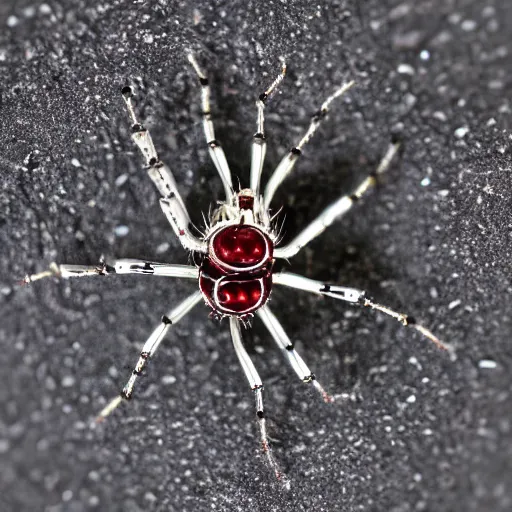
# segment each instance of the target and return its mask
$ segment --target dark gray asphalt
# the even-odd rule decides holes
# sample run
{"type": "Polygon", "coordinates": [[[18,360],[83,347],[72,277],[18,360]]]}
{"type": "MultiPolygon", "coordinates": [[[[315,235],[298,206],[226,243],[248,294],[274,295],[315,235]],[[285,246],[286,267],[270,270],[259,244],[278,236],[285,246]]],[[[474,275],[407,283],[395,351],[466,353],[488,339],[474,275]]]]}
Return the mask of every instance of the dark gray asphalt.
{"type": "Polygon", "coordinates": [[[120,0],[21,2],[0,1],[0,315],[0,512],[159,511],[248,511],[504,512],[512,509],[511,280],[511,169],[512,3],[496,0],[190,2],[120,0]],[[318,379],[334,394],[348,393],[352,398],[328,407],[294,377],[257,321],[246,343],[266,385],[266,406],[275,455],[290,478],[291,490],[285,493],[274,481],[260,453],[252,397],[231,345],[226,324],[212,324],[202,304],[177,325],[151,364],[133,401],[97,427],[93,416],[124,385],[144,340],[163,314],[194,288],[194,284],[170,279],[116,277],[63,282],[47,280],[19,289],[15,281],[54,262],[93,264],[101,254],[185,263],[187,259],[158,207],[157,195],[129,138],[129,126],[119,91],[128,82],[138,87],[138,105],[164,160],[171,165],[196,222],[222,190],[208,156],[200,127],[199,88],[184,55],[192,48],[212,79],[215,125],[234,174],[247,184],[256,97],[275,75],[279,56],[286,56],[290,72],[279,94],[269,103],[267,128],[269,145],[265,177],[296,141],[327,94],[344,81],[355,78],[358,86],[333,106],[332,112],[275,201],[285,207],[287,236],[291,236],[329,202],[370,173],[393,135],[403,139],[403,153],[379,188],[292,262],[291,270],[316,278],[367,289],[376,299],[417,316],[454,348],[450,358],[413,332],[380,315],[303,294],[274,291],[271,304],[318,379]]]}

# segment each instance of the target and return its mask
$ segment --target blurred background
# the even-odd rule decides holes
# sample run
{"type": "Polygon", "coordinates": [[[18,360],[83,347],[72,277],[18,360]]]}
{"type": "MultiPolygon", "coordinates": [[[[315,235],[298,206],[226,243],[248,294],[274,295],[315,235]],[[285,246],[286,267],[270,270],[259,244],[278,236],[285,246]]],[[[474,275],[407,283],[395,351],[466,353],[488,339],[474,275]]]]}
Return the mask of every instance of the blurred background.
{"type": "Polygon", "coordinates": [[[60,512],[101,511],[373,511],[500,512],[512,509],[511,341],[511,162],[512,3],[495,0],[344,0],[313,3],[301,0],[183,2],[139,0],[17,2],[0,0],[0,368],[0,510],[60,512]],[[192,50],[210,78],[216,132],[237,182],[248,186],[251,138],[256,128],[255,99],[277,75],[280,55],[286,57],[289,74],[266,110],[268,146],[264,180],[306,129],[311,115],[338,85],[353,78],[358,85],[335,104],[294,171],[275,197],[274,209],[281,207],[288,240],[331,201],[361,181],[375,167],[393,137],[403,140],[402,152],[376,190],[290,262],[289,270],[317,279],[365,289],[378,301],[417,317],[453,348],[444,354],[414,332],[376,313],[290,290],[273,290],[271,305],[315,375],[340,400],[328,406],[294,376],[258,320],[245,334],[246,345],[265,383],[266,412],[275,455],[291,481],[287,492],[276,483],[261,454],[253,398],[231,345],[228,326],[208,320],[208,309],[200,304],[174,328],[147,369],[130,404],[123,404],[103,425],[94,424],[95,414],[124,386],[144,341],[164,313],[193,290],[195,283],[163,278],[121,276],[60,282],[51,278],[20,288],[22,276],[48,268],[49,262],[95,264],[101,255],[181,263],[188,259],[160,210],[157,195],[132,141],[120,89],[130,83],[136,90],[137,111],[151,132],[162,159],[171,167],[196,224],[222,196],[222,185],[210,160],[202,132],[198,83],[185,55],[192,50]]]}

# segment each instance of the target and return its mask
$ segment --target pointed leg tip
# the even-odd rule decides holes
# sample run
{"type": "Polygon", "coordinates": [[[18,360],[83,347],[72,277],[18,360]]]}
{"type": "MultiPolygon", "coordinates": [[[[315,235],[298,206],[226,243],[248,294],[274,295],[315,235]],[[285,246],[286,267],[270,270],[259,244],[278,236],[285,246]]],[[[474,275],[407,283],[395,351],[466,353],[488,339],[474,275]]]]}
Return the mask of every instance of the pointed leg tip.
{"type": "Polygon", "coordinates": [[[439,349],[445,351],[449,352],[450,351],[450,347],[444,343],[439,340],[436,341],[438,342],[434,342],[439,349]]]}
{"type": "Polygon", "coordinates": [[[334,403],[335,401],[335,397],[327,393],[326,392],[323,398],[325,403],[329,403],[327,404],[334,403]]]}
{"type": "Polygon", "coordinates": [[[276,470],[275,472],[277,480],[284,490],[288,491],[291,489],[291,485],[290,481],[286,476],[285,474],[280,471],[276,470]]]}

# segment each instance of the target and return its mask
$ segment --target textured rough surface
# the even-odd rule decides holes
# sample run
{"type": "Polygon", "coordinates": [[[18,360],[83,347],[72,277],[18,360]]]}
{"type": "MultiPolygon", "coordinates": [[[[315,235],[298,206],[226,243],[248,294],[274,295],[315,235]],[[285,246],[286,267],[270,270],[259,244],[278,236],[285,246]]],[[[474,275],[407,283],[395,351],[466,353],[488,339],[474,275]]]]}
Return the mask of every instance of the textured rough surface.
{"type": "Polygon", "coordinates": [[[508,511],[512,509],[511,282],[511,168],[512,3],[498,0],[362,0],[323,2],[271,0],[265,2],[51,1],[41,4],[25,1],[0,3],[0,172],[0,364],[3,382],[0,393],[0,509],[7,512],[152,511],[508,511]],[[316,278],[366,289],[378,300],[416,315],[454,348],[449,357],[411,331],[382,316],[305,294],[274,289],[271,305],[320,381],[341,399],[329,407],[294,377],[258,321],[245,339],[266,386],[265,400],[275,455],[291,479],[291,489],[284,492],[274,480],[260,453],[252,397],[232,349],[226,324],[210,323],[207,308],[200,305],[174,328],[135,391],[136,398],[99,426],[93,416],[124,385],[141,345],[161,316],[196,285],[163,278],[123,276],[60,282],[48,279],[20,289],[15,281],[54,262],[93,264],[101,254],[185,263],[187,259],[158,207],[157,197],[132,141],[119,89],[128,83],[137,87],[137,107],[163,157],[173,170],[195,221],[201,224],[201,214],[223,192],[201,135],[199,89],[184,54],[192,48],[212,80],[215,124],[234,174],[248,184],[251,137],[255,129],[255,98],[276,74],[279,56],[286,56],[290,73],[267,110],[268,151],[265,177],[300,136],[320,102],[340,83],[354,78],[358,86],[333,106],[332,112],[274,202],[285,206],[287,237],[372,169],[394,134],[403,140],[403,153],[379,188],[292,261],[291,270],[316,278]]]}

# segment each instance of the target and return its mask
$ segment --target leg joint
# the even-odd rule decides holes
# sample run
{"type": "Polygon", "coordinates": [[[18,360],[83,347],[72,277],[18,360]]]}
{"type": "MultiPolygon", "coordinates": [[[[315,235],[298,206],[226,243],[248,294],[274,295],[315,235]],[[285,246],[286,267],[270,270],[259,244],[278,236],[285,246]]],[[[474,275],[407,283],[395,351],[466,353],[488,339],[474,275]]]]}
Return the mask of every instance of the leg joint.
{"type": "Polygon", "coordinates": [[[132,392],[125,389],[123,389],[120,394],[121,397],[126,400],[130,400],[132,397],[132,392]]]}
{"type": "Polygon", "coordinates": [[[132,125],[131,129],[132,133],[143,133],[147,131],[143,126],[143,125],[139,123],[136,123],[132,125]]]}
{"type": "Polygon", "coordinates": [[[172,321],[168,316],[164,315],[163,315],[161,319],[162,323],[166,325],[172,325],[173,322],[172,321]]]}

